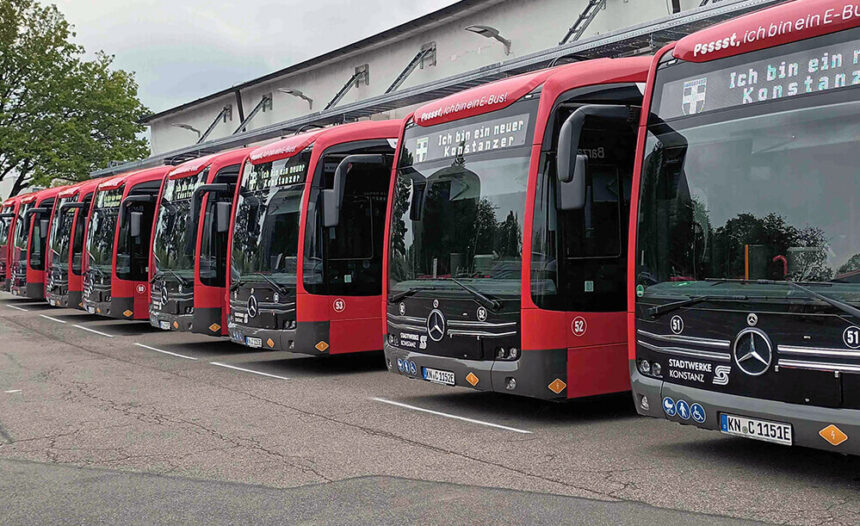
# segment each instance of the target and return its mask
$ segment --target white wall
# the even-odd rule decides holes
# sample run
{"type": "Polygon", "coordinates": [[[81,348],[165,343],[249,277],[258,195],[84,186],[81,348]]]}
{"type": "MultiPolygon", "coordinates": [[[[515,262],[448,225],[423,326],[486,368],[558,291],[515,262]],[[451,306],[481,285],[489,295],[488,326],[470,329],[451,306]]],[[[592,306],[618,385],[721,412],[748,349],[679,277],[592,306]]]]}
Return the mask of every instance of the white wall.
{"type": "MultiPolygon", "coordinates": [[[[307,101],[278,92],[278,88],[296,88],[314,99],[313,111],[321,111],[354,72],[356,66],[370,64],[370,84],[350,91],[340,104],[345,104],[382,94],[425,43],[435,41],[437,46],[437,66],[414,71],[401,88],[421,84],[556,46],[584,8],[587,0],[506,0],[480,11],[453,18],[435,27],[419,28],[414,35],[348,56],[259,85],[248,88],[242,92],[244,111],[247,116],[265,93],[273,93],[272,110],[258,113],[247,128],[252,129],[292,119],[309,113],[307,101]],[[511,55],[506,57],[502,43],[462,30],[473,23],[497,27],[503,36],[513,41],[511,55]]],[[[231,95],[166,116],[151,123],[151,144],[154,155],[195,144],[197,134],[171,125],[175,123],[188,124],[204,132],[225,104],[233,104],[232,121],[220,122],[209,138],[213,139],[230,135],[240,123],[235,96],[231,95]]],[[[588,28],[583,38],[624,28],[669,15],[670,0],[607,0],[606,6],[588,28]]],[[[682,0],[681,5],[684,10],[698,6],[701,0],[682,0]]],[[[402,118],[406,113],[405,109],[381,117],[402,118]]]]}

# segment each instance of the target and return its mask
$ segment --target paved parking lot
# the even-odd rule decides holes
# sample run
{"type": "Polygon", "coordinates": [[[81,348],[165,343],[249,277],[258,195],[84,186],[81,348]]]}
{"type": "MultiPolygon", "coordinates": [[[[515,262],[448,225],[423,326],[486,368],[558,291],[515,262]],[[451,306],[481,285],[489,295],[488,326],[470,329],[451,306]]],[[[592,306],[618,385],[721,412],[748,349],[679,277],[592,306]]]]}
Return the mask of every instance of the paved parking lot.
{"type": "Polygon", "coordinates": [[[750,441],[636,416],[628,395],[557,404],[437,386],[386,373],[381,354],[320,358],[284,353],[254,353],[224,341],[194,335],[154,331],[147,323],[115,321],[15,298],[4,293],[0,295],[0,463],[0,485],[11,523],[285,523],[378,523],[397,522],[618,523],[733,523],[735,518],[790,524],[855,524],[860,522],[860,459],[750,441]]]}

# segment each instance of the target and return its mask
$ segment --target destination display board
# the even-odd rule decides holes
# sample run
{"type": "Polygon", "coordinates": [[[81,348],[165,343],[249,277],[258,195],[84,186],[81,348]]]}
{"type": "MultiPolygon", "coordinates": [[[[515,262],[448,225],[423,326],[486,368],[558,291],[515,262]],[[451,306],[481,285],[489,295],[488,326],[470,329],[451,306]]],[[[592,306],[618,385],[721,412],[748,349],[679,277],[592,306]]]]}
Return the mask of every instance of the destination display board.
{"type": "MultiPolygon", "coordinates": [[[[414,154],[413,164],[430,162],[467,155],[516,148],[527,144],[530,117],[529,113],[464,125],[453,127],[405,139],[406,149],[414,154]]],[[[418,131],[426,131],[426,128],[412,128],[418,131]]]]}
{"type": "Polygon", "coordinates": [[[121,187],[120,188],[111,190],[99,191],[96,203],[96,208],[112,208],[119,207],[122,201],[122,197],[125,190],[121,187]]]}
{"type": "Polygon", "coordinates": [[[298,156],[258,165],[246,164],[242,187],[247,191],[256,191],[263,190],[273,187],[278,187],[304,183],[306,179],[308,165],[306,155],[298,156]]]}
{"type": "Polygon", "coordinates": [[[664,120],[732,108],[750,104],[777,100],[801,95],[819,93],[860,85],[860,41],[854,40],[773,57],[769,59],[753,61],[733,67],[716,70],[705,74],[666,83],[663,88],[657,112],[664,120]]]}

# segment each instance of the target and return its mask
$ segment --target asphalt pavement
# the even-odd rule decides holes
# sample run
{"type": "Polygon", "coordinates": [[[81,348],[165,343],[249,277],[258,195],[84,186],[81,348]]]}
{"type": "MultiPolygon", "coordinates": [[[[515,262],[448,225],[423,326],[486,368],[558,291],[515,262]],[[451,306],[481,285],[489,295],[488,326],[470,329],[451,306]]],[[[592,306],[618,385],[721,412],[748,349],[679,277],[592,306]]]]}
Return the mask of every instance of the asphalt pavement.
{"type": "Polygon", "coordinates": [[[293,524],[468,523],[558,524],[733,523],[738,519],[790,524],[855,524],[860,522],[860,458],[757,442],[636,416],[628,394],[559,404],[435,385],[386,373],[381,353],[321,358],[287,353],[250,352],[225,340],[154,330],[147,323],[111,320],[1,294],[0,299],[0,491],[5,524],[164,524],[289,523],[293,524]]]}

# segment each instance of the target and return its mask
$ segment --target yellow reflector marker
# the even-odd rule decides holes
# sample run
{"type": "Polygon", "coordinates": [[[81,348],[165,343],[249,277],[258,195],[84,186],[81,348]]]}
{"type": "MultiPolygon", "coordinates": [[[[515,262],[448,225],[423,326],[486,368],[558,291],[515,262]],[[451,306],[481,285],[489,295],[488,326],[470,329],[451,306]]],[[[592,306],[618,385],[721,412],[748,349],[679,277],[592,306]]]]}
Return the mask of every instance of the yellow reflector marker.
{"type": "Polygon", "coordinates": [[[315,346],[316,349],[321,352],[325,352],[329,347],[329,345],[324,341],[319,341],[315,346]]]}
{"type": "Polygon", "coordinates": [[[466,379],[473,387],[476,386],[479,381],[479,379],[475,374],[470,372],[466,377],[466,379]]]}
{"type": "Polygon", "coordinates": [[[267,341],[267,343],[270,348],[274,348],[275,344],[274,340],[270,338],[267,341]]]}
{"type": "Polygon", "coordinates": [[[99,314],[101,314],[101,310],[100,307],[96,309],[96,312],[99,314]]]}
{"type": "Polygon", "coordinates": [[[832,445],[837,446],[848,440],[848,436],[836,426],[831,424],[819,432],[819,435],[832,445]]]}
{"type": "Polygon", "coordinates": [[[179,327],[179,325],[177,321],[174,321],[173,324],[173,328],[178,329],[179,327]]]}
{"type": "Polygon", "coordinates": [[[126,317],[130,317],[134,314],[133,313],[131,310],[127,310],[123,312],[123,315],[126,317]]]}
{"type": "Polygon", "coordinates": [[[220,324],[214,323],[213,324],[209,326],[210,331],[213,332],[218,332],[221,328],[220,324]]]}
{"type": "Polygon", "coordinates": [[[565,382],[557,378],[553,382],[549,384],[548,388],[556,394],[560,394],[568,386],[565,382]]]}

